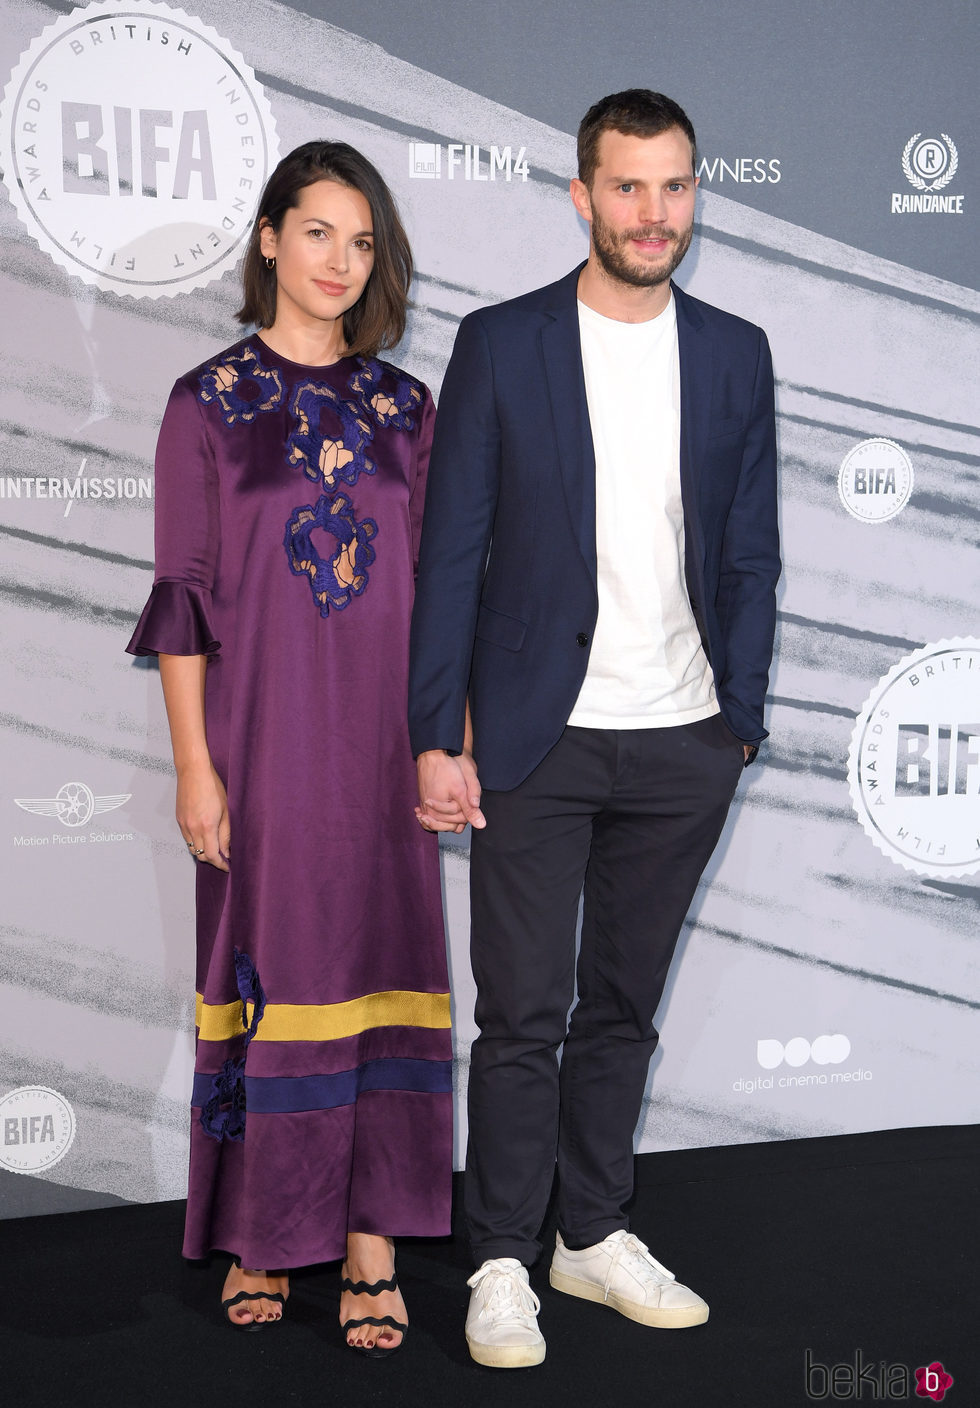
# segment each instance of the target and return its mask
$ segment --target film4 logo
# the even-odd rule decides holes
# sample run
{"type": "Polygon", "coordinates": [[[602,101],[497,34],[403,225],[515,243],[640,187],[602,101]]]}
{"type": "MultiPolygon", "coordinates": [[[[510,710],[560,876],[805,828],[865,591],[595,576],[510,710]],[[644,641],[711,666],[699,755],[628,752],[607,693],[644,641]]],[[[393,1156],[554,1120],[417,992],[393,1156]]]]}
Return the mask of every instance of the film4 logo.
{"type": "Polygon", "coordinates": [[[941,1403],[955,1382],[939,1360],[915,1369],[912,1374],[905,1364],[866,1360],[861,1349],[855,1351],[853,1361],[827,1365],[815,1359],[808,1347],[805,1352],[805,1389],[808,1400],[821,1402],[830,1401],[864,1400],[865,1389],[870,1390],[870,1398],[876,1401],[908,1401],[914,1377],[915,1398],[941,1403]]]}

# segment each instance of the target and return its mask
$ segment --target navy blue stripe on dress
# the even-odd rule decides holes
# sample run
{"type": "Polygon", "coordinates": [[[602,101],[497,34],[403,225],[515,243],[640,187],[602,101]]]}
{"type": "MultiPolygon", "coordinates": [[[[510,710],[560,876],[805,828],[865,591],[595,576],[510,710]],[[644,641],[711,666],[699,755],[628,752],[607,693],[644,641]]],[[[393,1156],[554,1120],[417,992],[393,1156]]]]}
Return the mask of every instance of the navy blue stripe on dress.
{"type": "MultiPolygon", "coordinates": [[[[364,1092],[379,1090],[397,1090],[424,1093],[450,1093],[452,1089],[452,1062],[404,1058],[381,1058],[365,1062],[354,1069],[332,1074],[297,1077],[261,1077],[245,1076],[246,1107],[249,1112],[275,1114],[336,1108],[352,1104],[364,1092]]],[[[194,1078],[192,1105],[197,1108],[208,1098],[213,1082],[212,1075],[198,1072],[194,1078]]]]}

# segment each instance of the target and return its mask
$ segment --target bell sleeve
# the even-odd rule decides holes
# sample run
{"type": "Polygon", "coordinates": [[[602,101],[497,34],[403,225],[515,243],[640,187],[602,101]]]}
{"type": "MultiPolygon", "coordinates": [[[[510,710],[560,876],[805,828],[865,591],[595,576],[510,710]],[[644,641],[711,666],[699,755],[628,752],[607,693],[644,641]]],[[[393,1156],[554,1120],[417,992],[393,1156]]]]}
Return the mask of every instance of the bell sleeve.
{"type": "Polygon", "coordinates": [[[178,381],[171,394],[158,437],[155,464],[155,571],[153,588],[126,651],[134,655],[214,655],[221,649],[213,623],[212,590],[220,545],[219,492],[214,452],[197,395],[184,381],[178,381]]]}

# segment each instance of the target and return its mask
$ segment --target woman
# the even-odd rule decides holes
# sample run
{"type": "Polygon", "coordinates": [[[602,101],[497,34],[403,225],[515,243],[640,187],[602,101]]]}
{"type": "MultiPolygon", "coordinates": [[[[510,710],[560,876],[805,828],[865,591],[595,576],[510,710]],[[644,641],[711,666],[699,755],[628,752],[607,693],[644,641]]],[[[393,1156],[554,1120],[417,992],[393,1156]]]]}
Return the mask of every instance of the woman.
{"type": "Polygon", "coordinates": [[[344,143],[312,142],[282,160],[263,193],[244,264],[242,322],[261,329],[178,380],[163,419],[157,454],[156,567],[154,588],[128,650],[158,655],[177,771],[177,820],[197,867],[198,1031],[185,1254],[198,1259],[217,1247],[235,1254],[222,1294],[229,1322],[250,1331],[279,1320],[288,1291],[286,1268],[344,1258],[340,1316],[349,1345],[374,1355],[391,1354],[404,1340],[407,1316],[394,1274],[393,1236],[448,1233],[451,1170],[451,1064],[449,1000],[436,839],[416,825],[415,773],[405,723],[408,630],[433,409],[426,387],[376,356],[402,337],[412,267],[410,250],[390,193],[373,165],[344,143]]]}

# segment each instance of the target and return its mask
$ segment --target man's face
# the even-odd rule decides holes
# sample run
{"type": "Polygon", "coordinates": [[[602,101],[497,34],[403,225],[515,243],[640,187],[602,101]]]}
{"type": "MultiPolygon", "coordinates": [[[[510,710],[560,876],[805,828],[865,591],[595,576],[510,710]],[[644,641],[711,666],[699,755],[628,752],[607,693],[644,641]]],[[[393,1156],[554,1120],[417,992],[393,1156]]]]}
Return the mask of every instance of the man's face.
{"type": "Polygon", "coordinates": [[[690,141],[681,129],[676,127],[649,139],[609,130],[600,135],[598,153],[599,159],[590,190],[579,181],[572,181],[571,193],[578,212],[591,223],[591,241],[596,261],[607,276],[632,287],[654,287],[668,280],[686,253],[692,239],[696,185],[690,141]]]}

